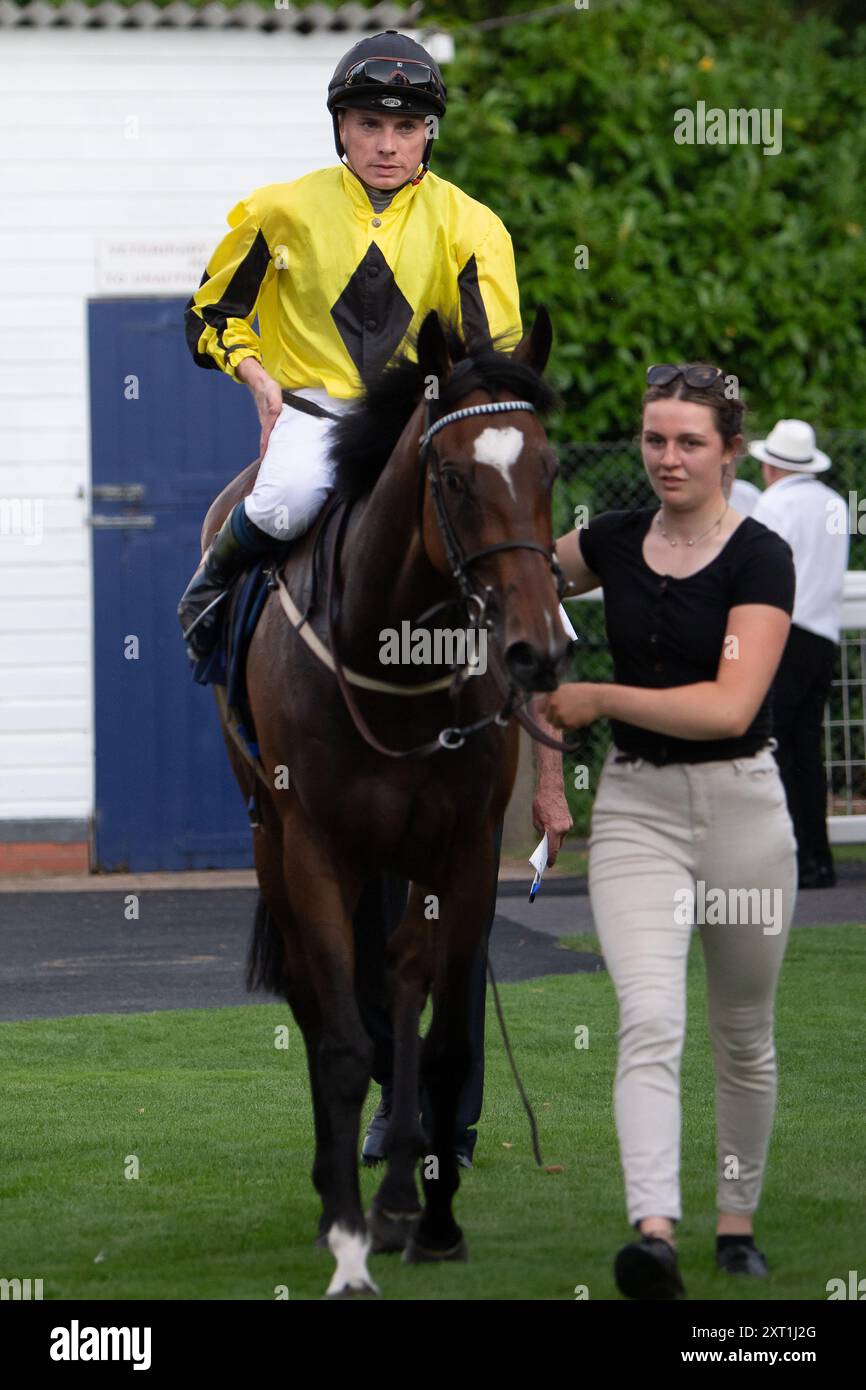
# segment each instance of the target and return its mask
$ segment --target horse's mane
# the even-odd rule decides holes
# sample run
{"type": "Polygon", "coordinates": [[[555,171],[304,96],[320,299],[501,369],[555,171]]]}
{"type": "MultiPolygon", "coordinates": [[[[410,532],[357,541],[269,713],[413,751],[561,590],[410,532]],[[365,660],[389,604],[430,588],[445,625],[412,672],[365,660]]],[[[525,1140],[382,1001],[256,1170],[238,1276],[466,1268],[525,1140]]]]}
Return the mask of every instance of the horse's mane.
{"type": "MultiPolygon", "coordinates": [[[[425,369],[404,351],[387,366],[363,379],[363,393],[330,430],[329,453],[336,466],[335,490],[342,499],[351,500],[369,492],[381,474],[408,421],[423,395],[426,382],[425,369]]],[[[486,339],[467,344],[453,325],[444,325],[445,338],[454,368],[431,407],[433,420],[453,409],[472,392],[482,390],[494,395],[504,389],[521,399],[530,400],[541,414],[552,409],[557,403],[556,393],[535,370],[500,349],[501,339],[486,339]]]]}

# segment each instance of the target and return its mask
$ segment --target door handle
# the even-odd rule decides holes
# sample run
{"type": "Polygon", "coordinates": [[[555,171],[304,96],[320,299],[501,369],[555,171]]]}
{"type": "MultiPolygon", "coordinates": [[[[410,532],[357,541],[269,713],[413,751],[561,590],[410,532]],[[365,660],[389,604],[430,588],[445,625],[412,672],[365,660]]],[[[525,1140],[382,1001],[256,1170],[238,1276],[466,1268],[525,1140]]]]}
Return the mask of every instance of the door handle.
{"type": "Polygon", "coordinates": [[[92,493],[94,500],[106,501],[131,502],[141,501],[144,496],[146,489],[144,484],[139,483],[121,484],[93,484],[92,493]]]}
{"type": "Polygon", "coordinates": [[[93,514],[87,517],[87,524],[96,529],[154,529],[156,522],[156,515],[113,516],[98,514],[93,514]]]}

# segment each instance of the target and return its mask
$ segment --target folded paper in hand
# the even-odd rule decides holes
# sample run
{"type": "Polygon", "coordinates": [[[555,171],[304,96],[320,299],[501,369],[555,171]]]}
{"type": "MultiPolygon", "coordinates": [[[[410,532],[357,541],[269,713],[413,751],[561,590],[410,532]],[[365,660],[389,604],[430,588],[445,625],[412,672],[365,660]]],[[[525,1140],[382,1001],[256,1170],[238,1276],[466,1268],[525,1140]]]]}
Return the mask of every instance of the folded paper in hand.
{"type": "Polygon", "coordinates": [[[529,902],[533,902],[541,883],[542,877],[548,862],[548,837],[546,831],[544,837],[528,860],[535,869],[535,876],[530,889],[529,902]]]}

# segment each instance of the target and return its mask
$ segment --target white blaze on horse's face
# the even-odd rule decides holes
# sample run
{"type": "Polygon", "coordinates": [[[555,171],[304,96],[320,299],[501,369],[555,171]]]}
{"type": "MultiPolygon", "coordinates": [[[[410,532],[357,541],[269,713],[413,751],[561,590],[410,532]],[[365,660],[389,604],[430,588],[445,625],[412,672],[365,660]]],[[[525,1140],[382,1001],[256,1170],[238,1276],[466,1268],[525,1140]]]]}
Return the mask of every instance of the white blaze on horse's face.
{"type": "Polygon", "coordinates": [[[513,426],[487,427],[477,437],[474,442],[474,457],[477,462],[489,465],[497,469],[508,485],[512,500],[516,500],[516,496],[510,470],[519,457],[524,445],[524,438],[522,432],[513,426]]]}

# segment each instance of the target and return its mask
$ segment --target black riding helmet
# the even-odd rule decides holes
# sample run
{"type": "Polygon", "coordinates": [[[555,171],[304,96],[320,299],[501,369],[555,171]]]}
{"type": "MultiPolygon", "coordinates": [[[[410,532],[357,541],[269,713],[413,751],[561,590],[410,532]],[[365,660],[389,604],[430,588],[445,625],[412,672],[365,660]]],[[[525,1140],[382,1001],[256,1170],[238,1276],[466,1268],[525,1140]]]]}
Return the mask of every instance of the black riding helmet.
{"type": "MultiPolygon", "coordinates": [[[[338,109],[355,107],[413,114],[442,116],[446,111],[447,90],[439,68],[429,53],[418,43],[394,29],[362,39],[340,60],[328,87],[327,107],[332,114],[336,150],[341,161],[345,153],[339,133],[338,109]]],[[[422,163],[424,173],[429,165],[433,143],[432,137],[426,143],[422,163]]]]}

